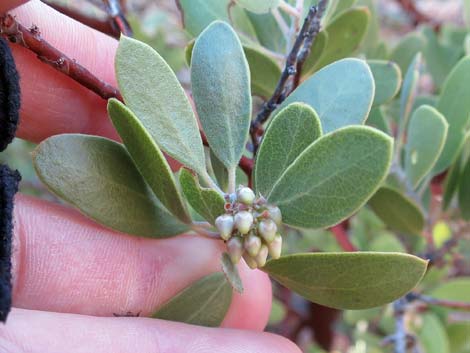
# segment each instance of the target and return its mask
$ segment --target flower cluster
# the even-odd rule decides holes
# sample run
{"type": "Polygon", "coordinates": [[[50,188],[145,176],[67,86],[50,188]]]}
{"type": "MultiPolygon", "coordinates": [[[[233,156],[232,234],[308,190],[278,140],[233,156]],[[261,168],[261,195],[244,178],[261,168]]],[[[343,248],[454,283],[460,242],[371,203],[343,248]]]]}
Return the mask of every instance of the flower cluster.
{"type": "Polygon", "coordinates": [[[278,207],[268,205],[266,200],[261,196],[257,198],[252,190],[247,187],[241,186],[237,191],[235,195],[229,196],[225,207],[226,213],[218,217],[215,222],[216,227],[218,230],[222,239],[226,241],[228,253],[233,263],[237,264],[240,260],[242,256],[249,267],[253,269],[264,266],[267,260],[269,254],[274,260],[280,257],[282,245],[282,238],[278,231],[282,223],[282,216],[278,207]]]}

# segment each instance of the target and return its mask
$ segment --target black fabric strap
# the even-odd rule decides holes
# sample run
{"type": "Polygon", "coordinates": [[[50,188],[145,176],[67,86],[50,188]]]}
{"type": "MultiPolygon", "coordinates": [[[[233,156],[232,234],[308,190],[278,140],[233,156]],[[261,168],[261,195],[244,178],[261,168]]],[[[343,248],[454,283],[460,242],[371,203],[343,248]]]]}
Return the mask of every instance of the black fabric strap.
{"type": "Polygon", "coordinates": [[[20,92],[19,77],[11,51],[6,40],[0,36],[0,152],[4,150],[13,139],[15,135],[19,120],[20,98],[20,92]]]}
{"type": "Polygon", "coordinates": [[[21,177],[18,171],[12,171],[7,165],[0,165],[0,321],[5,322],[9,313],[11,308],[12,298],[11,267],[11,256],[13,229],[13,217],[14,197],[18,189],[18,185],[21,177]]]}

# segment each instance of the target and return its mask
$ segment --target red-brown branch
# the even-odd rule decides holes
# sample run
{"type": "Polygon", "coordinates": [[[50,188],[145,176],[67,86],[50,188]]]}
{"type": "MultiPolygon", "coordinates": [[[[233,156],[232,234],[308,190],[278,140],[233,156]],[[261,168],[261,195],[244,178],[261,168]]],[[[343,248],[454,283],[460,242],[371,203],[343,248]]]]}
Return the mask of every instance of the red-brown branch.
{"type": "Polygon", "coordinates": [[[120,30],[111,22],[106,20],[102,20],[98,18],[92,17],[66,6],[61,5],[55,2],[44,0],[42,1],[57,11],[87,26],[112,37],[118,39],[120,35],[120,30]]]}
{"type": "Polygon", "coordinates": [[[413,22],[413,25],[416,26],[423,23],[428,23],[432,24],[432,25],[435,30],[439,30],[440,24],[435,22],[431,17],[427,15],[422,13],[416,6],[414,2],[414,0],[396,0],[397,3],[402,7],[404,11],[406,11],[411,18],[413,22]]]}
{"type": "Polygon", "coordinates": [[[11,42],[22,46],[34,52],[41,61],[51,66],[57,70],[70,77],[85,87],[94,92],[102,98],[107,99],[114,97],[122,99],[118,89],[99,79],[88,70],[73,59],[70,58],[43,39],[40,35],[39,29],[35,26],[28,29],[22,25],[10,14],[0,15],[0,33],[8,38],[11,42]]]}
{"type": "Polygon", "coordinates": [[[354,246],[350,240],[347,230],[349,226],[349,223],[347,219],[339,224],[330,228],[338,244],[344,251],[348,252],[352,252],[357,251],[356,247],[354,246]]]}

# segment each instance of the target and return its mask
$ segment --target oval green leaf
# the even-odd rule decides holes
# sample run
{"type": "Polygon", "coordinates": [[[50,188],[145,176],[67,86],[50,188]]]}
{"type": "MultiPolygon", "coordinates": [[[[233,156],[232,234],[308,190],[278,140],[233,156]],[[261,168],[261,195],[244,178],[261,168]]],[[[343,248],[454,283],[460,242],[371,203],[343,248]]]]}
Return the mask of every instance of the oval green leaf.
{"type": "Polygon", "coordinates": [[[443,324],[435,314],[430,313],[426,313],[420,318],[421,324],[416,330],[417,335],[420,345],[426,353],[450,353],[450,348],[449,338],[447,335],[445,328],[443,324]]]}
{"type": "Polygon", "coordinates": [[[415,110],[412,116],[408,127],[407,138],[407,143],[405,147],[405,170],[407,178],[411,183],[415,189],[424,177],[431,171],[438,159],[443,149],[447,134],[448,126],[447,122],[444,117],[434,108],[428,105],[422,105],[415,110]]]}
{"type": "Polygon", "coordinates": [[[328,39],[328,35],[326,31],[320,31],[314,41],[311,48],[310,52],[305,61],[302,68],[302,77],[306,77],[310,76],[314,72],[316,68],[316,64],[318,63],[322,56],[327,45],[328,39]]]}
{"type": "Polygon", "coordinates": [[[398,65],[390,61],[378,60],[369,60],[368,63],[375,81],[375,95],[373,103],[374,106],[380,105],[389,102],[398,92],[401,85],[401,71],[398,65]]]}
{"type": "Polygon", "coordinates": [[[465,129],[468,123],[470,114],[470,87],[468,83],[470,80],[470,57],[465,57],[456,65],[447,78],[444,84],[441,95],[438,102],[437,108],[446,118],[449,125],[448,133],[445,145],[440,157],[434,169],[434,173],[437,174],[448,168],[455,160],[459,152],[461,146],[465,138],[465,129]]]}
{"type": "Polygon", "coordinates": [[[217,272],[202,278],[188,287],[171,299],[159,309],[153,316],[154,318],[175,321],[195,325],[211,327],[218,327],[222,322],[228,310],[232,300],[232,287],[227,281],[223,273],[217,272]]]}
{"type": "Polygon", "coordinates": [[[190,204],[198,214],[212,224],[214,224],[216,218],[225,212],[224,207],[225,201],[221,195],[215,190],[207,188],[203,188],[200,186],[196,176],[192,175],[187,169],[181,168],[179,180],[184,194],[190,204]]]}
{"type": "Polygon", "coordinates": [[[373,209],[376,214],[390,229],[407,234],[420,234],[423,230],[425,223],[424,215],[415,202],[410,199],[406,196],[402,194],[397,190],[389,187],[381,187],[368,202],[369,206],[373,209]]]}
{"type": "Polygon", "coordinates": [[[367,7],[356,7],[351,9],[344,11],[333,19],[333,21],[326,26],[325,30],[328,35],[328,41],[321,58],[315,66],[315,71],[335,61],[352,55],[354,51],[358,48],[366,33],[370,17],[370,12],[367,7]]]}
{"type": "Polygon", "coordinates": [[[281,208],[284,223],[292,226],[306,228],[319,228],[333,225],[348,217],[363,205],[374,193],[385,178],[390,165],[392,153],[392,139],[385,134],[373,128],[362,126],[346,127],[319,138],[305,150],[299,156],[285,171],[274,186],[272,191],[267,197],[269,202],[281,208]]]}
{"type": "Polygon", "coordinates": [[[325,67],[316,73],[304,82],[295,90],[291,93],[280,107],[285,107],[291,103],[296,102],[302,102],[311,106],[318,113],[324,133],[330,132],[347,125],[363,124],[369,113],[374,98],[375,86],[373,77],[370,68],[364,61],[356,59],[348,58],[336,62],[325,67]]]}
{"type": "Polygon", "coordinates": [[[255,190],[263,195],[267,195],[271,192],[273,187],[284,172],[301,153],[322,134],[320,122],[318,117],[314,110],[308,105],[301,103],[292,103],[280,111],[272,120],[266,131],[258,152],[254,169],[254,180],[255,190]]]}
{"type": "Polygon", "coordinates": [[[417,53],[422,51],[426,43],[426,38],[421,33],[417,32],[410,32],[409,34],[405,35],[401,41],[399,42],[390,55],[390,60],[396,62],[399,66],[402,72],[406,72],[408,69],[414,58],[417,53]]]}
{"type": "Polygon", "coordinates": [[[172,70],[158,53],[149,46],[136,40],[122,36],[118,48],[116,56],[116,73],[120,89],[127,106],[137,117],[148,132],[160,147],[171,156],[182,163],[200,174],[205,174],[205,159],[203,147],[196,119],[188,99],[184,91],[172,70]]]}
{"type": "Polygon", "coordinates": [[[191,220],[176,184],[171,170],[165,157],[158,146],[135,115],[122,103],[114,98],[108,101],[108,113],[126,148],[133,160],[136,166],[151,188],[157,197],[169,211],[185,223],[190,223],[191,220]]]}
{"type": "Polygon", "coordinates": [[[278,282],[313,302],[338,309],[362,309],[380,306],[399,298],[414,288],[422,278],[426,270],[427,262],[414,256],[406,254],[369,252],[356,252],[354,253],[309,253],[284,256],[277,260],[268,261],[263,270],[278,282]]]}
{"type": "Polygon", "coordinates": [[[240,42],[236,34],[228,24],[217,21],[206,28],[197,39],[194,46],[191,62],[191,76],[193,95],[200,121],[212,150],[228,169],[232,169],[236,167],[242,155],[247,140],[251,117],[250,75],[248,65],[240,42]]]}
{"type": "Polygon", "coordinates": [[[270,11],[278,6],[281,0],[255,0],[257,1],[249,0],[235,0],[238,4],[247,10],[251,12],[261,14],[270,12],[270,11]]]}
{"type": "Polygon", "coordinates": [[[107,139],[95,136],[68,134],[51,137],[41,143],[34,152],[33,157],[34,166],[39,177],[52,192],[73,205],[86,215],[99,223],[112,229],[134,235],[157,238],[179,234],[187,230],[186,226],[176,220],[159,202],[145,182],[123,145],[107,139]]]}

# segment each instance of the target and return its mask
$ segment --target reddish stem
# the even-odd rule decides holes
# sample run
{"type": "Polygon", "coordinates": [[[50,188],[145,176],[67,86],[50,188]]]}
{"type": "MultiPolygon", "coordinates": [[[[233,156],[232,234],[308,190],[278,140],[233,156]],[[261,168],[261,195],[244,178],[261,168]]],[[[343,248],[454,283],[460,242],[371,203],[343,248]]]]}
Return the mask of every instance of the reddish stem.
{"type": "Polygon", "coordinates": [[[337,242],[342,249],[347,252],[352,252],[357,251],[356,247],[351,243],[347,230],[349,226],[349,223],[347,219],[339,224],[330,228],[335,237],[337,242]]]}

